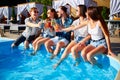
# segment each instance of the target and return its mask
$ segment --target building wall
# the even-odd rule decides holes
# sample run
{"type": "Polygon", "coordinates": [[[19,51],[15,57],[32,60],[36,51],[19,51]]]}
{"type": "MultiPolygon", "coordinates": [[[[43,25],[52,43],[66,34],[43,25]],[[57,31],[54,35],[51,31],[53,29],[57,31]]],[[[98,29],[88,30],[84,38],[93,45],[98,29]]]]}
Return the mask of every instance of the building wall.
{"type": "Polygon", "coordinates": [[[98,3],[96,4],[99,6],[104,6],[108,8],[110,8],[110,0],[93,0],[98,3]]]}

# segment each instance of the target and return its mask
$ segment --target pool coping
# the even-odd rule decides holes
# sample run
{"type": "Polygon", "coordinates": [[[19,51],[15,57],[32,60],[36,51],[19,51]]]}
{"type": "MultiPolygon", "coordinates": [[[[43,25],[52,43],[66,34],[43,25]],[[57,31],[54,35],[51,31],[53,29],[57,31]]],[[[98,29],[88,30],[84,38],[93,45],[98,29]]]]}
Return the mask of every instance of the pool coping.
{"type": "MultiPolygon", "coordinates": [[[[113,80],[120,80],[120,69],[116,75],[115,79],[113,80]]],[[[120,63],[120,62],[116,57],[112,57],[108,55],[107,56],[113,59],[119,63],[120,63]]]]}
{"type": "Polygon", "coordinates": [[[120,80],[120,69],[115,78],[115,80],[120,80]]]}
{"type": "MultiPolygon", "coordinates": [[[[4,36],[4,39],[13,40],[14,40],[16,39],[6,38],[4,36]]],[[[1,38],[3,38],[2,36],[1,38]]]]}

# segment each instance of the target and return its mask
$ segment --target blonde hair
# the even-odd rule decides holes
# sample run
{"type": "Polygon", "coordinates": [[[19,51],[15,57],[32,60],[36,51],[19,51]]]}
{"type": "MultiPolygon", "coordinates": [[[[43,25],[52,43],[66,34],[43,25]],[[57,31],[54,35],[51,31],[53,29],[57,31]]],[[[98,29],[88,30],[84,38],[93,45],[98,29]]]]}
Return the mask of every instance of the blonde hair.
{"type": "Polygon", "coordinates": [[[34,11],[38,8],[35,7],[32,7],[29,12],[34,11]]]}

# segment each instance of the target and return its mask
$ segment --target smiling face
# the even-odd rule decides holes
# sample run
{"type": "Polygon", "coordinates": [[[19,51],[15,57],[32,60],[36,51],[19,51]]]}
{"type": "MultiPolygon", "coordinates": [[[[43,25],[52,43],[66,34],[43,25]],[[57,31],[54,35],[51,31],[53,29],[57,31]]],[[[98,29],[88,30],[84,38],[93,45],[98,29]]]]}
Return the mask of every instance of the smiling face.
{"type": "Polygon", "coordinates": [[[63,12],[60,7],[58,10],[58,14],[60,17],[63,13],[63,12]]]}
{"type": "Polygon", "coordinates": [[[78,7],[77,6],[76,15],[77,16],[79,17],[80,13],[80,8],[78,7]]]}
{"type": "Polygon", "coordinates": [[[38,13],[39,13],[37,9],[38,8],[32,8],[30,11],[31,18],[32,17],[35,21],[38,17],[38,13]]]}
{"type": "Polygon", "coordinates": [[[54,13],[52,12],[50,11],[52,10],[48,10],[47,12],[47,16],[50,18],[53,18],[54,17],[54,13]]]}

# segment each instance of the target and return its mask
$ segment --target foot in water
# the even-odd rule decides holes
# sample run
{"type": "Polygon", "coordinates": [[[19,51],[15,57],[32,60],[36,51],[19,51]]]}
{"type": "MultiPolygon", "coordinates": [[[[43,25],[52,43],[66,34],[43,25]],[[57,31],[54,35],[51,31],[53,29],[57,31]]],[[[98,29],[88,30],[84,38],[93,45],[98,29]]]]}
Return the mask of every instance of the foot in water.
{"type": "Polygon", "coordinates": [[[34,52],[30,53],[31,56],[35,56],[36,55],[36,51],[32,51],[34,52]]]}
{"type": "Polygon", "coordinates": [[[91,63],[92,65],[96,65],[98,67],[102,69],[103,68],[102,64],[98,63],[94,57],[90,60],[93,61],[91,63]]]}
{"type": "Polygon", "coordinates": [[[55,69],[62,63],[64,59],[61,59],[57,62],[59,63],[57,63],[52,67],[55,69]]]}
{"type": "Polygon", "coordinates": [[[80,62],[80,58],[76,58],[75,61],[74,66],[78,66],[79,65],[81,61],[80,62]]]}
{"type": "Polygon", "coordinates": [[[76,61],[74,64],[74,66],[77,66],[81,63],[77,61],[76,61]]]}
{"type": "Polygon", "coordinates": [[[55,55],[53,53],[50,57],[51,60],[54,59],[55,55]]]}
{"type": "Polygon", "coordinates": [[[53,69],[56,69],[59,65],[59,63],[58,63],[54,65],[53,64],[53,69]]]}

